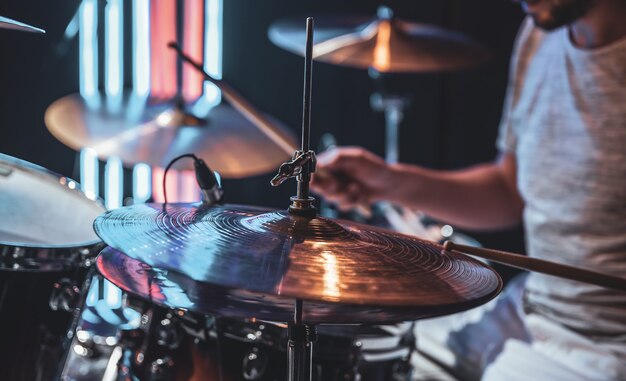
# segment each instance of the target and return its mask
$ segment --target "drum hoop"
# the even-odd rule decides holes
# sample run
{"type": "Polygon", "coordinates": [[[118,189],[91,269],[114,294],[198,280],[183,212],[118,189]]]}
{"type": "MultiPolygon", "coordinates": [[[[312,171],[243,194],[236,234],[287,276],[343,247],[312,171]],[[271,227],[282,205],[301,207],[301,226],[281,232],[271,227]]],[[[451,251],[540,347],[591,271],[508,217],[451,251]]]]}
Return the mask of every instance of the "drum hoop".
{"type": "MultiPolygon", "coordinates": [[[[68,261],[59,260],[63,252],[84,256],[84,252],[88,251],[92,253],[98,253],[94,249],[102,242],[97,239],[67,244],[53,244],[4,241],[0,240],[0,257],[19,258],[26,258],[33,259],[33,262],[41,265],[58,263],[65,267],[75,261],[69,261],[72,255],[68,255],[68,261]],[[51,260],[37,260],[37,258],[45,254],[45,256],[55,258],[51,260]]],[[[32,176],[48,181],[52,179],[57,179],[58,184],[66,191],[72,192],[83,200],[91,203],[102,209],[102,213],[106,212],[103,201],[99,196],[93,199],[87,197],[80,189],[80,184],[69,177],[61,175],[36,164],[4,154],[0,153],[0,165],[4,163],[14,166],[32,176]],[[71,188],[58,181],[63,178],[66,179],[66,184],[75,183],[77,187],[71,188]]],[[[5,271],[42,271],[41,269],[31,268],[28,269],[24,268],[14,269],[0,266],[0,272],[5,271]]]]}

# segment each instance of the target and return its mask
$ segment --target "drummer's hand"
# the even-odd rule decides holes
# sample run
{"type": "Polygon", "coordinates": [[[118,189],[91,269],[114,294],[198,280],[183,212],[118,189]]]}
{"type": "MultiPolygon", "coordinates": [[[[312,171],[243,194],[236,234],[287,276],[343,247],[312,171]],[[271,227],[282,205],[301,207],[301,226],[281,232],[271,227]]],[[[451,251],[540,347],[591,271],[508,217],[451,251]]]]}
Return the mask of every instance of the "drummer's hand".
{"type": "Polygon", "coordinates": [[[364,149],[357,147],[342,147],[329,150],[324,152],[317,157],[317,167],[312,179],[312,190],[324,197],[327,201],[335,203],[341,210],[349,210],[359,206],[368,205],[373,202],[383,199],[392,185],[389,180],[390,170],[386,162],[378,156],[364,149]]]}

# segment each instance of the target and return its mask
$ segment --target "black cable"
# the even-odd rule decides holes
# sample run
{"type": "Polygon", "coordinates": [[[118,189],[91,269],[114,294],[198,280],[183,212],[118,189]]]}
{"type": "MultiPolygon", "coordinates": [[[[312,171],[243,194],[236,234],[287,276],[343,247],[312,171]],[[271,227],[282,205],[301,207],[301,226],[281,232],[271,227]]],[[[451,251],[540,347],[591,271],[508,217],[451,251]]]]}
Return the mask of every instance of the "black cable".
{"type": "Polygon", "coordinates": [[[167,202],[167,189],[166,185],[167,173],[174,163],[182,158],[189,157],[194,160],[194,168],[196,181],[202,192],[202,203],[204,204],[211,205],[223,202],[223,193],[215,174],[204,161],[193,154],[187,153],[174,158],[169,162],[164,171],[163,178],[163,189],[164,201],[163,208],[165,209],[167,202]]]}
{"type": "Polygon", "coordinates": [[[169,162],[164,171],[163,178],[163,185],[162,183],[163,188],[164,204],[163,206],[165,207],[167,203],[167,198],[166,179],[167,173],[174,163],[183,158],[188,157],[192,158],[196,163],[199,159],[194,154],[188,153],[176,157],[169,162]]]}

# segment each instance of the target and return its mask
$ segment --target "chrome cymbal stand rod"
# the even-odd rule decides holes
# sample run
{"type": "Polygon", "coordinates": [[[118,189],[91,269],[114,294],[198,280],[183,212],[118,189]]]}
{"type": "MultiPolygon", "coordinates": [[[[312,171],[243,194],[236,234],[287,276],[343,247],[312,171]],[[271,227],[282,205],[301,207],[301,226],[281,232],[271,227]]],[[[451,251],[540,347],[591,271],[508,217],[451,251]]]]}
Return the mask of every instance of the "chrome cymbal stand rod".
{"type": "Polygon", "coordinates": [[[289,324],[288,328],[289,332],[288,349],[288,381],[312,381],[312,366],[313,344],[317,339],[316,326],[302,323],[302,315],[303,303],[302,299],[297,299],[294,312],[294,321],[289,324]]]}
{"type": "Polygon", "coordinates": [[[396,164],[399,160],[399,129],[404,117],[404,111],[409,104],[409,99],[403,96],[388,94],[377,92],[370,97],[370,105],[374,111],[384,112],[385,122],[385,159],[388,164],[396,164]]]}
{"type": "MultiPolygon", "coordinates": [[[[313,18],[309,17],[306,21],[306,39],[303,106],[302,139],[301,149],[296,151],[291,161],[283,163],[280,167],[278,173],[271,181],[271,186],[277,186],[289,178],[296,177],[298,184],[296,196],[292,196],[288,212],[293,215],[307,218],[314,218],[318,215],[313,204],[315,199],[309,195],[310,174],[315,171],[316,158],[315,153],[310,147],[311,92],[312,78],[313,18]]],[[[312,363],[313,343],[316,339],[316,326],[302,323],[303,305],[303,299],[296,299],[293,321],[289,323],[288,355],[288,381],[312,381],[312,363]]],[[[307,220],[299,220],[306,223],[307,220]]]]}
{"type": "MultiPolygon", "coordinates": [[[[303,109],[302,132],[302,137],[301,152],[306,153],[310,152],[310,132],[311,116],[312,72],[312,59],[313,37],[313,30],[314,26],[312,16],[306,19],[306,40],[305,63],[304,77],[303,96],[303,109]]],[[[304,171],[298,179],[297,197],[302,200],[309,198],[309,191],[310,171],[304,171]]]]}
{"type": "Polygon", "coordinates": [[[315,152],[310,149],[311,96],[312,82],[312,71],[313,31],[314,25],[313,18],[309,17],[306,21],[306,41],[303,102],[302,142],[301,149],[296,151],[291,161],[282,164],[279,169],[278,173],[271,181],[271,186],[278,186],[287,179],[295,176],[297,180],[297,195],[291,197],[291,203],[288,211],[292,214],[312,218],[314,218],[317,214],[314,204],[315,199],[310,196],[309,190],[311,173],[315,172],[316,160],[315,152]]]}

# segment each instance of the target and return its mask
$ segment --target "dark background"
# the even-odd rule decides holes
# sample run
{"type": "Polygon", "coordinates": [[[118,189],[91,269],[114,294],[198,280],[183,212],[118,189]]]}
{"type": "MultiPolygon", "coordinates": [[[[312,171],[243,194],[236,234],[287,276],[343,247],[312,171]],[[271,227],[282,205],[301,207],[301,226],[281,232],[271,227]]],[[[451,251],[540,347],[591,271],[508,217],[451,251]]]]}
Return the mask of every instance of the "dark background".
{"type": "MultiPolygon", "coordinates": [[[[395,11],[396,17],[443,26],[470,35],[490,48],[495,56],[489,63],[473,70],[451,74],[402,75],[393,79],[395,89],[409,95],[413,99],[401,129],[401,161],[442,169],[461,168],[493,159],[497,154],[494,146],[506,83],[510,50],[523,14],[517,5],[505,0],[395,0],[384,3],[395,11]]],[[[56,99],[78,91],[78,40],[71,41],[59,51],[64,29],[80,3],[76,0],[1,0],[0,14],[46,29],[48,34],[40,35],[0,30],[0,152],[39,164],[56,172],[76,178],[75,152],[55,140],[44,127],[45,108],[56,99]]],[[[223,68],[224,78],[261,109],[285,122],[295,131],[300,127],[303,62],[301,58],[281,50],[268,42],[266,30],[276,18],[324,13],[353,13],[374,15],[381,2],[368,0],[333,1],[255,0],[224,0],[224,43],[223,68]]],[[[382,114],[371,111],[368,97],[377,89],[364,71],[316,63],[314,67],[312,126],[312,142],[316,143],[323,132],[333,132],[340,144],[363,146],[382,155],[384,150],[384,120],[382,114]]],[[[270,175],[243,180],[226,181],[224,185],[229,202],[285,207],[296,186],[284,184],[279,190],[269,186],[270,175]]],[[[471,232],[483,245],[523,252],[521,230],[495,233],[471,232]]],[[[130,0],[124,16],[130,15],[130,0]]],[[[130,83],[130,70],[126,70],[127,77],[130,83]]],[[[129,38],[124,45],[131,47],[129,38]]]]}

